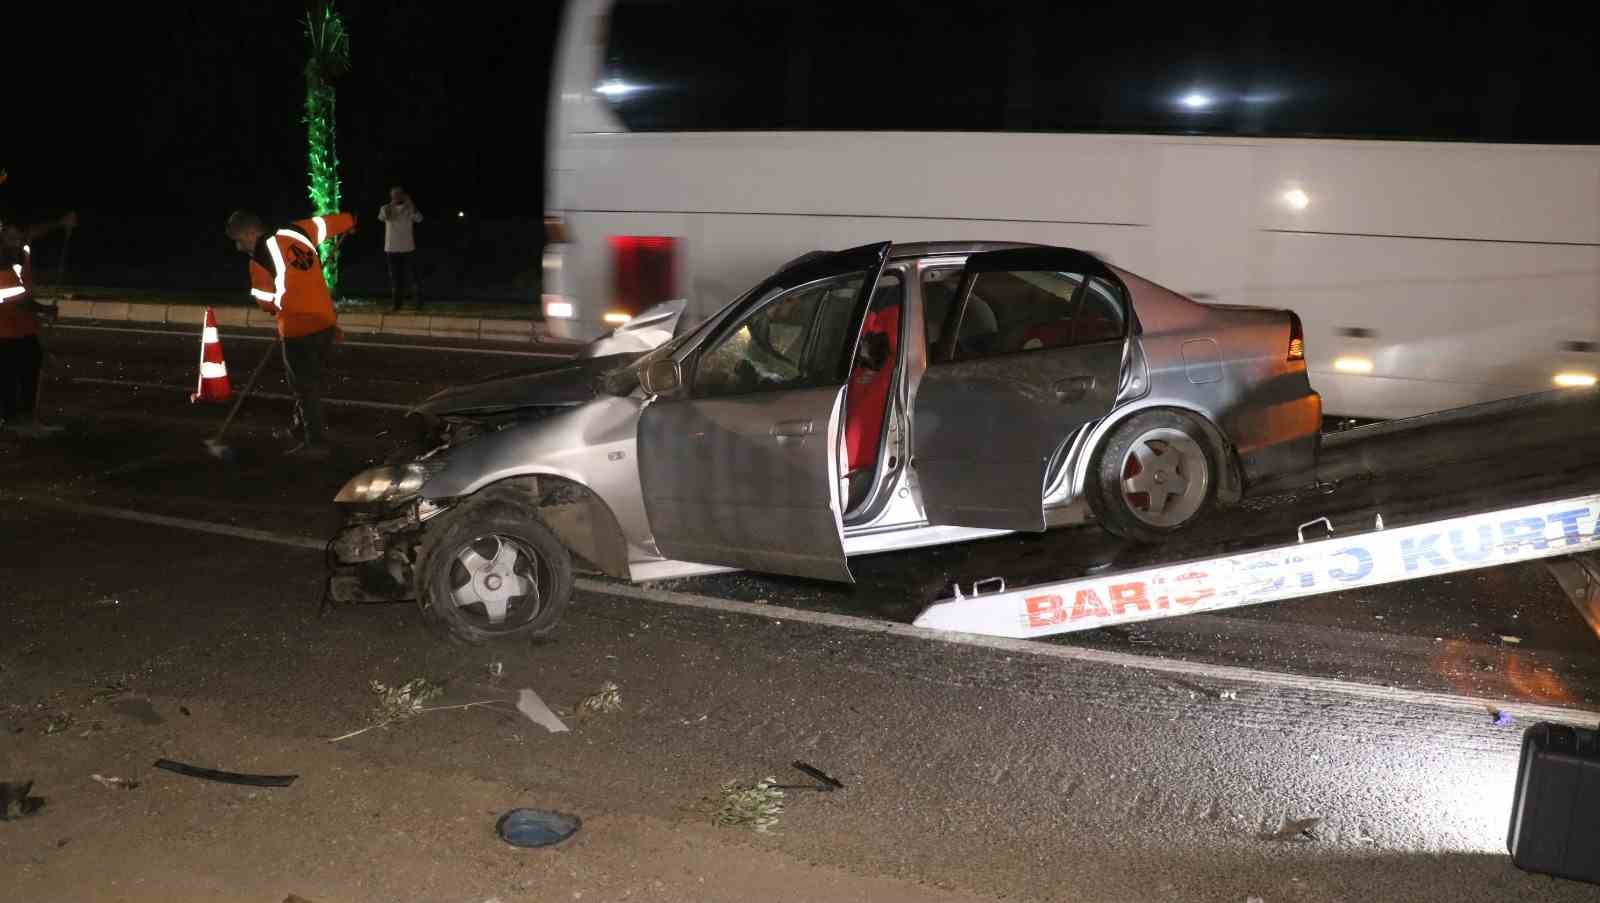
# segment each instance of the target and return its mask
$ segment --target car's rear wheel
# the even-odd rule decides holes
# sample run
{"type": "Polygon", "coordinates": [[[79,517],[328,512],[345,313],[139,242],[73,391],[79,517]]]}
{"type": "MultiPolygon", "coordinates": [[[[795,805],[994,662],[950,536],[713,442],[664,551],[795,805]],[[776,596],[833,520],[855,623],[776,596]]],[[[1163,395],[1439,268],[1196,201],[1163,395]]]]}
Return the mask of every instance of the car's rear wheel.
{"type": "Polygon", "coordinates": [[[425,623],[435,632],[455,641],[476,645],[498,638],[539,636],[553,630],[569,602],[573,587],[572,556],[551,530],[527,512],[503,501],[471,503],[440,516],[440,521],[430,525],[421,550],[417,575],[418,597],[425,623]]]}
{"type": "Polygon", "coordinates": [[[1119,536],[1146,543],[1158,543],[1194,524],[1209,510],[1215,498],[1219,473],[1216,457],[1202,427],[1190,416],[1176,411],[1160,410],[1138,414],[1119,426],[1103,444],[1094,464],[1094,482],[1089,500],[1106,528],[1119,536]]]}

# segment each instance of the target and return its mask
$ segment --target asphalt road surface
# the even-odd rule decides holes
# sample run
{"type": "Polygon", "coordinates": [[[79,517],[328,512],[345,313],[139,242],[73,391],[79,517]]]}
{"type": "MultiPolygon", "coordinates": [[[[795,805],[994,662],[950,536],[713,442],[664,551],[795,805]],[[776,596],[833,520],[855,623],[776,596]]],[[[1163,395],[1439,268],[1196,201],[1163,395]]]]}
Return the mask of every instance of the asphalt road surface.
{"type": "MultiPolygon", "coordinates": [[[[425,900],[1082,900],[1086,901],[1597,900],[1600,888],[1520,873],[1503,850],[1521,730],[1540,716],[1593,725],[1600,710],[1600,645],[1540,564],[1522,565],[1034,642],[957,642],[904,626],[954,580],[1032,574],[1124,553],[1090,529],[861,559],[855,588],[732,574],[641,589],[592,580],[549,640],[471,648],[438,643],[406,603],[320,610],[324,541],[338,524],[328,499],[355,469],[388,455],[407,432],[399,407],[449,383],[552,361],[561,349],[519,346],[510,354],[447,350],[448,343],[352,339],[337,352],[330,418],[341,452],[315,469],[281,459],[270,430],[287,419],[287,402],[268,396],[248,403],[231,437],[238,459],[218,462],[200,444],[226,412],[190,404],[197,336],[57,327],[45,408],[70,431],[47,442],[0,437],[0,781],[30,780],[47,805],[34,816],[0,823],[0,869],[15,900],[425,900]],[[805,760],[845,784],[841,791],[790,790],[770,835],[713,823],[725,781],[805,783],[790,762],[805,760]],[[495,819],[517,805],[578,813],[583,829],[556,849],[515,850],[494,837],[495,819]],[[332,743],[381,719],[371,681],[395,686],[419,677],[446,689],[428,712],[332,743]],[[151,768],[157,757],[235,771],[300,775],[289,788],[252,788],[207,782],[151,768]],[[515,709],[520,690],[532,689],[572,730],[549,734],[515,709]],[[583,717],[575,707],[608,680],[619,686],[622,711],[583,717]],[[138,780],[133,790],[99,784],[93,775],[138,780]]],[[[223,332],[236,390],[269,342],[223,332]]],[[[286,392],[275,366],[264,384],[270,396],[286,392]]]]}

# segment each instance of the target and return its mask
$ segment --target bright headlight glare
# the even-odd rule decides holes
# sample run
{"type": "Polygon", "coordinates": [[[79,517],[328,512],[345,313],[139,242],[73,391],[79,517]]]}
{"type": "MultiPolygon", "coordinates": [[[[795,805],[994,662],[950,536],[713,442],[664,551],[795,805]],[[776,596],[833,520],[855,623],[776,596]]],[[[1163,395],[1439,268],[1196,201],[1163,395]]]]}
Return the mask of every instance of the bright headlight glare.
{"type": "Polygon", "coordinates": [[[426,481],[427,474],[419,465],[411,464],[402,466],[387,466],[372,468],[362,472],[347,482],[335,498],[335,503],[356,504],[393,503],[406,500],[417,494],[426,481]]]}

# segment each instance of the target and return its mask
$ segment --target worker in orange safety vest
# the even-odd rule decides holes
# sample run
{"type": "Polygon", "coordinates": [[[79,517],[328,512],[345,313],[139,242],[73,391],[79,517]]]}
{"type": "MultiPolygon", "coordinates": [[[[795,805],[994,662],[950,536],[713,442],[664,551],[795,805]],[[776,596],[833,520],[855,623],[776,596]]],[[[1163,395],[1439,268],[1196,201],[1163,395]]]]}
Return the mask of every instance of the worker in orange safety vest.
{"type": "Polygon", "coordinates": [[[326,455],[325,430],[321,397],[328,355],[337,335],[335,308],[323,273],[319,247],[327,239],[355,231],[357,218],[349,213],[337,213],[301,220],[270,232],[258,215],[240,210],[229,217],[225,231],[238,250],[250,257],[251,295],[261,309],[275,316],[283,348],[283,359],[296,404],[290,433],[298,427],[302,441],[287,453],[326,455]]]}
{"type": "Polygon", "coordinates": [[[58,228],[73,228],[78,221],[75,213],[69,213],[58,220],[44,224],[25,226],[13,223],[0,223],[0,427],[10,433],[36,438],[59,431],[59,427],[47,426],[38,422],[35,411],[43,354],[38,335],[41,317],[52,321],[56,308],[37,304],[34,298],[32,241],[58,228]]]}

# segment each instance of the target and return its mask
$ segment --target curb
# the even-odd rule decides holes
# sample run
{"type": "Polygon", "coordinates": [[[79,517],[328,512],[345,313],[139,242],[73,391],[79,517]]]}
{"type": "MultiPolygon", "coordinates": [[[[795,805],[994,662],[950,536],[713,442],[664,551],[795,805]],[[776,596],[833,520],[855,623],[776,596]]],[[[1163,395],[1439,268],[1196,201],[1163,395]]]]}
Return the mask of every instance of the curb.
{"type": "MultiPolygon", "coordinates": [[[[508,343],[521,342],[578,345],[582,343],[551,335],[542,323],[518,319],[439,316],[410,313],[350,313],[338,315],[338,325],[347,334],[391,335],[461,340],[470,339],[508,343]]],[[[60,319],[147,324],[167,324],[200,327],[207,305],[181,304],[163,305],[110,301],[61,300],[56,303],[60,319]]],[[[275,329],[274,318],[257,308],[235,307],[212,307],[219,327],[275,329]]]]}

